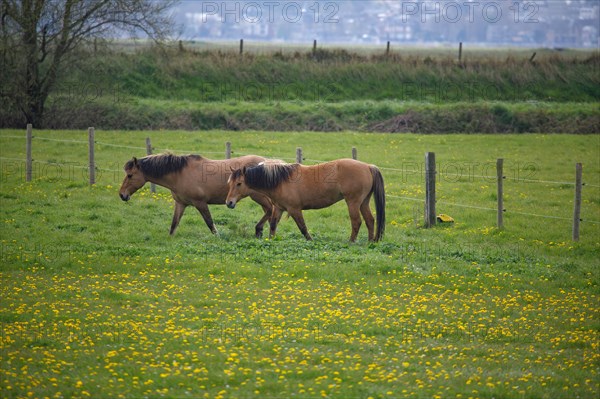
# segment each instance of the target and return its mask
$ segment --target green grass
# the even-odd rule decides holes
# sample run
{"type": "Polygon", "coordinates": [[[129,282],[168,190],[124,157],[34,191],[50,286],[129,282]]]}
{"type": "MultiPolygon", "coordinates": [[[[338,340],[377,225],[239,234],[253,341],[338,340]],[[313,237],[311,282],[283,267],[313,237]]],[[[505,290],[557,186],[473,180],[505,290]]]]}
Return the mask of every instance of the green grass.
{"type": "Polygon", "coordinates": [[[35,131],[33,182],[24,183],[24,163],[8,158],[24,158],[24,140],[8,138],[23,131],[0,131],[2,172],[0,190],[1,255],[0,280],[0,391],[3,397],[237,397],[524,398],[593,398],[598,396],[599,341],[598,268],[600,225],[585,221],[600,221],[599,136],[543,135],[394,135],[355,133],[163,132],[96,131],[97,185],[88,187],[85,174],[87,144],[44,141],[39,138],[87,140],[84,131],[35,131]],[[148,135],[157,149],[194,151],[217,159],[231,140],[234,152],[293,158],[297,147],[302,145],[307,163],[349,156],[352,145],[357,147],[359,159],[381,166],[388,195],[386,237],[380,244],[367,244],[364,225],[356,245],[346,242],[351,228],[343,202],[325,210],[304,212],[314,242],[305,242],[292,220],[282,219],[276,240],[253,239],[253,227],[261,212],[247,199],[233,211],[217,205],[210,208],[221,235],[212,236],[195,210],[187,211],[174,238],[167,235],[173,208],[169,193],[160,187],[154,195],[146,187],[125,204],[117,196],[125,160],[145,154],[142,149],[110,147],[101,142],[141,148],[148,135]],[[439,175],[437,211],[455,217],[455,224],[422,229],[422,202],[396,197],[422,199],[424,187],[421,170],[425,151],[436,151],[439,175]],[[575,161],[584,165],[581,241],[570,241],[575,161]],[[495,180],[495,160],[505,158],[505,230],[495,229],[495,211],[455,205],[495,208],[495,180]],[[552,216],[567,220],[529,216],[522,213],[552,216]]]}

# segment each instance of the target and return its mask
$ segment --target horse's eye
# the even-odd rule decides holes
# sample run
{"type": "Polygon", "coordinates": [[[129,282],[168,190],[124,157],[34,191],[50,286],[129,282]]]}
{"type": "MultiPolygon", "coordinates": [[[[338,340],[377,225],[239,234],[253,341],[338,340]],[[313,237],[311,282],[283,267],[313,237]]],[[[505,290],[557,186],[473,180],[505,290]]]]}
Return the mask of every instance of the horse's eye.
{"type": "Polygon", "coordinates": [[[132,178],[132,174],[127,174],[127,178],[131,179],[132,178]]]}
{"type": "Polygon", "coordinates": [[[238,182],[237,185],[239,187],[243,184],[240,182],[238,182]]]}

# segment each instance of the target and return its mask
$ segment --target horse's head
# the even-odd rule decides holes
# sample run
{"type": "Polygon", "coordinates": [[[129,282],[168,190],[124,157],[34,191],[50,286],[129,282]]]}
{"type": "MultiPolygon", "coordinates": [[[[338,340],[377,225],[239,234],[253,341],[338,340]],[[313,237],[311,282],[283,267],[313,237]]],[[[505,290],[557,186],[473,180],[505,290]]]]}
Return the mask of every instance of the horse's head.
{"type": "Polygon", "coordinates": [[[237,202],[242,199],[250,195],[250,191],[249,187],[245,183],[245,177],[246,167],[241,168],[233,170],[228,180],[229,191],[226,199],[226,203],[227,207],[231,209],[235,208],[237,202]]]}
{"type": "Polygon", "coordinates": [[[124,179],[119,192],[120,198],[124,201],[128,201],[131,195],[141,188],[146,182],[146,178],[140,168],[137,158],[133,157],[132,159],[125,164],[124,169],[126,176],[124,179]]]}

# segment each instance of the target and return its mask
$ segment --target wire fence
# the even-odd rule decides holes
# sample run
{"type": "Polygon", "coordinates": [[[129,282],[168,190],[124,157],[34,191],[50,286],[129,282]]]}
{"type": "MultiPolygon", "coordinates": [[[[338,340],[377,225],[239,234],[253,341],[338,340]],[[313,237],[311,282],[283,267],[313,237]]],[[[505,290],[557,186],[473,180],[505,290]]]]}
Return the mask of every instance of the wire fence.
{"type": "MultiPolygon", "coordinates": [[[[506,177],[504,179],[530,183],[561,185],[575,185],[575,182],[569,181],[556,181],[533,179],[518,177],[512,178],[506,177]]],[[[498,178],[494,175],[481,175],[469,173],[456,173],[440,172],[439,174],[447,177],[466,178],[476,178],[494,181],[498,178]]],[[[95,144],[110,147],[145,151],[148,147],[136,146],[131,146],[104,142],[100,141],[94,141],[95,144]]],[[[81,144],[89,145],[88,141],[80,140],[57,139],[39,136],[32,136],[37,140],[81,144]]],[[[424,174],[424,171],[377,166],[381,170],[395,172],[399,172],[405,174],[424,174]]],[[[182,154],[192,154],[199,151],[167,148],[160,148],[152,147],[153,150],[158,150],[162,152],[167,152],[182,154]]],[[[275,156],[266,156],[267,158],[284,160],[289,161],[296,161],[297,158],[273,155],[275,156]]],[[[332,160],[326,160],[307,158],[302,158],[302,160],[314,163],[324,163],[332,160]]],[[[13,139],[25,139],[25,136],[5,135],[1,135],[0,139],[10,138],[13,139]]],[[[203,154],[216,154],[223,155],[225,151],[202,151],[203,154]]],[[[594,184],[586,182],[582,185],[596,188],[600,188],[600,184],[594,184]]],[[[256,155],[249,153],[236,151],[236,155],[256,155]]],[[[5,157],[0,157],[0,159],[9,159],[5,157]]],[[[26,161],[23,159],[13,159],[18,160],[26,161]]]]}
{"type": "MultiPolygon", "coordinates": [[[[478,175],[469,173],[465,174],[459,173],[450,173],[444,172],[439,175],[461,178],[478,178],[492,181],[498,178],[494,175],[478,175]]],[[[513,179],[522,182],[561,185],[575,185],[575,182],[563,181],[554,181],[534,179],[518,178],[513,179]]],[[[139,150],[145,151],[148,147],[136,146],[132,146],[110,143],[99,141],[94,141],[95,144],[108,147],[139,150]]],[[[80,140],[57,139],[38,136],[32,136],[37,140],[57,142],[81,144],[89,145],[88,141],[80,140]]],[[[400,172],[406,174],[423,174],[426,172],[413,170],[377,166],[381,170],[396,172],[400,172]]],[[[155,150],[166,151],[173,153],[186,154],[198,153],[194,150],[186,150],[166,148],[161,148],[151,147],[155,150]]],[[[297,161],[297,158],[273,155],[265,157],[272,159],[277,159],[293,161],[297,161]]],[[[314,163],[325,163],[332,160],[326,160],[307,158],[302,158],[302,160],[314,163]]],[[[25,136],[5,135],[0,135],[0,139],[4,139],[8,138],[15,139],[25,139],[25,136]]],[[[23,158],[0,157],[0,159],[20,161],[26,162],[27,160],[23,158]]],[[[223,155],[225,151],[202,151],[203,154],[218,154],[223,155]]],[[[59,165],[59,162],[33,160],[33,162],[54,164],[59,165]]],[[[600,184],[592,184],[587,182],[582,185],[591,187],[600,188],[600,184]]],[[[236,151],[236,154],[241,155],[254,155],[254,154],[236,151]]],[[[406,199],[406,197],[395,197],[406,199]]],[[[450,205],[460,205],[458,204],[447,204],[450,205]]],[[[70,165],[68,162],[63,164],[70,165]]]]}
{"type": "MultiPolygon", "coordinates": [[[[0,160],[11,161],[28,164],[40,164],[86,170],[90,171],[90,165],[94,165],[94,170],[115,173],[123,173],[123,169],[103,168],[96,166],[93,160],[87,165],[78,164],[79,161],[50,161],[0,156],[0,160]]],[[[112,143],[101,141],[93,140],[93,145],[140,151],[147,151],[148,155],[155,151],[188,154],[196,153],[198,151],[151,147],[147,138],[147,147],[112,143]]],[[[0,135],[1,140],[36,140],[70,144],[91,145],[90,140],[60,139],[41,136],[32,136],[0,135]]],[[[456,182],[463,178],[474,179],[483,179],[490,182],[498,181],[498,176],[469,173],[458,173],[436,172],[440,176],[457,178],[456,182]]],[[[520,177],[512,179],[502,176],[503,180],[511,180],[525,183],[568,186],[576,186],[577,182],[567,181],[558,181],[522,178],[520,177]]],[[[302,150],[299,146],[296,158],[285,156],[266,156],[268,158],[294,162],[319,164],[329,161],[320,159],[306,158],[302,155],[302,150]]],[[[570,221],[574,218],[568,217],[525,212],[514,210],[502,209],[503,213],[539,218],[570,221]]],[[[500,212],[497,208],[443,201],[435,199],[435,203],[446,206],[472,209],[481,211],[500,212]]],[[[425,176],[427,171],[423,169],[417,170],[407,168],[377,167],[381,170],[392,173],[399,173],[403,175],[418,175],[425,176]]],[[[397,195],[388,193],[386,197],[390,199],[425,203],[428,199],[397,195]]],[[[227,143],[225,151],[202,151],[202,154],[211,154],[228,155],[232,153],[230,143],[227,143]]],[[[579,221],[599,225],[600,221],[579,218],[579,221]]],[[[600,184],[580,183],[585,186],[599,188],[600,184]]],[[[255,155],[236,150],[235,155],[255,155]]],[[[356,160],[356,149],[353,147],[352,155],[356,160]]]]}

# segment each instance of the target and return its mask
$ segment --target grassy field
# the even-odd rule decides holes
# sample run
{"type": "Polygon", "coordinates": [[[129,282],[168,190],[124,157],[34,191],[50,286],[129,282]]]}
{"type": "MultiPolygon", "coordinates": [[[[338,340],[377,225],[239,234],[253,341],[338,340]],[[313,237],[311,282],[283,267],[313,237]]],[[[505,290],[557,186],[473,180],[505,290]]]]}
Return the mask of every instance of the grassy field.
{"type": "Polygon", "coordinates": [[[0,275],[0,395],[4,398],[35,397],[180,397],[241,398],[250,397],[431,398],[597,398],[600,391],[600,308],[599,304],[600,194],[599,136],[543,135],[400,135],[353,133],[165,132],[96,131],[97,185],[87,184],[87,134],[82,131],[35,131],[33,182],[24,183],[25,140],[23,131],[1,130],[0,135],[0,236],[2,245],[0,275]],[[235,155],[250,153],[294,159],[296,147],[302,146],[307,163],[350,156],[351,147],[357,147],[359,159],[379,165],[385,178],[387,197],[387,233],[382,243],[367,244],[364,226],[355,245],[347,242],[351,227],[343,202],[325,210],[304,212],[314,242],[305,242],[292,220],[282,219],[276,240],[254,239],[253,228],[260,215],[258,207],[246,199],[234,211],[218,205],[211,208],[220,235],[212,236],[195,210],[188,209],[175,236],[167,236],[173,207],[169,192],[160,188],[153,195],[146,186],[126,204],[117,197],[124,163],[134,155],[141,156],[147,135],[158,151],[194,152],[221,159],[225,141],[231,141],[235,155]],[[455,217],[455,224],[422,229],[424,152],[435,151],[439,172],[437,211],[455,217]],[[581,241],[570,241],[575,162],[584,164],[581,241]],[[505,158],[505,230],[496,229],[495,159],[505,158]]]}

